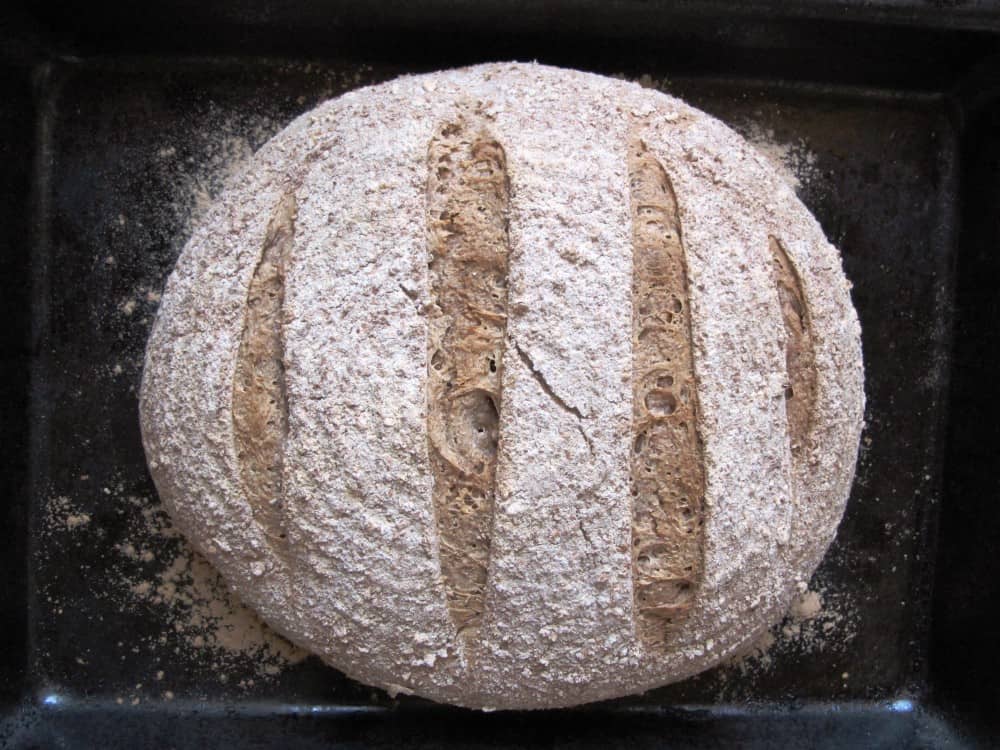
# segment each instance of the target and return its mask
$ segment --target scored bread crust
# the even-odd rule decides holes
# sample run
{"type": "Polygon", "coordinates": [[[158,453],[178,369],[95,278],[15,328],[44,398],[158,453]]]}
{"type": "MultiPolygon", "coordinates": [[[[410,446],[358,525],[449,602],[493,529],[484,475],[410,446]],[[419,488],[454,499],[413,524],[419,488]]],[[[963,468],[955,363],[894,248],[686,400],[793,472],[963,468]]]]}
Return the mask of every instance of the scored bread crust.
{"type": "Polygon", "coordinates": [[[148,345],[140,399],[143,439],[151,472],[166,508],[192,543],[219,569],[232,588],[276,630],[357,680],[477,709],[561,707],[635,692],[694,675],[746,647],[783,614],[798,584],[807,582],[835,534],[851,486],[864,407],[860,333],[838,252],[777,172],[732,129],[672,97],[603,76],[512,62],[410,77],[348,93],[303,115],[265,145],[227,188],[191,237],[170,277],[148,345]],[[437,236],[427,214],[429,143],[462,128],[501,147],[507,187],[502,208],[508,258],[503,356],[492,398],[500,398],[495,450],[488,565],[474,629],[460,635],[450,578],[442,573],[443,543],[428,441],[429,322],[439,307],[428,254],[437,236]],[[661,644],[637,626],[633,549],[633,221],[629,148],[638,144],[660,164],[672,187],[686,266],[699,444],[704,470],[702,568],[694,595],[661,644]],[[281,351],[281,388],[249,387],[241,355],[260,267],[291,204],[295,219],[280,252],[283,293],[275,325],[258,329],[282,337],[260,351],[281,351]],[[789,439],[786,310],[775,279],[775,242],[792,265],[806,310],[815,373],[807,435],[789,439]],[[267,398],[288,413],[280,422],[281,461],[270,461],[283,502],[264,508],[246,481],[244,423],[235,398],[267,398]]]}

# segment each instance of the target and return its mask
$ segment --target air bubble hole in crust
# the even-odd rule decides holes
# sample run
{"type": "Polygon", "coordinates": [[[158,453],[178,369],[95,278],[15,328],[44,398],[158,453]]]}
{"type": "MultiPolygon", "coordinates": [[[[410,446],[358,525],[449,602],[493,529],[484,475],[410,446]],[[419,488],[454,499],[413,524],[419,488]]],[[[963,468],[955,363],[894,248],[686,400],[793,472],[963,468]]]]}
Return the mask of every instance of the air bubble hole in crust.
{"type": "Polygon", "coordinates": [[[663,417],[673,415],[677,408],[677,399],[670,391],[659,389],[649,391],[645,397],[645,406],[649,413],[654,417],[663,417]]]}

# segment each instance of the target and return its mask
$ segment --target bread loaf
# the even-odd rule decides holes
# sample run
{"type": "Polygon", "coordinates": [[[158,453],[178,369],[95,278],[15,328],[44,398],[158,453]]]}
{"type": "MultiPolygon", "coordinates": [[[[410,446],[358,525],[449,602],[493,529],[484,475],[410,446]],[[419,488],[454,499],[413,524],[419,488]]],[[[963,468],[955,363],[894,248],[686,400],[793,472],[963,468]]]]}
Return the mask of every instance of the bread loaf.
{"type": "Polygon", "coordinates": [[[863,377],[858,325],[838,256],[815,221],[768,163],[729,128],[678,100],[619,80],[537,65],[496,64],[405,78],[346,94],[303,115],[263,147],[196,228],[170,277],[147,349],[140,408],[146,456],[162,500],[180,527],[242,597],[281,633],[361,682],[469,707],[530,708],[566,706],[635,692],[696,674],[746,646],[783,615],[797,586],[808,580],[835,534],[851,486],[863,411],[863,377]]]}

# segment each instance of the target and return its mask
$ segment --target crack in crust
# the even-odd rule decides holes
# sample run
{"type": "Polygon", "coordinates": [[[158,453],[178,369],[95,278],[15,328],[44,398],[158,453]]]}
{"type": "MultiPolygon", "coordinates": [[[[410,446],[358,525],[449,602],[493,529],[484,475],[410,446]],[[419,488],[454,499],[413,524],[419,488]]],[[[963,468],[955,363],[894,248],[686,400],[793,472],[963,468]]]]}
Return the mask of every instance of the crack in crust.
{"type": "Polygon", "coordinates": [[[812,424],[816,395],[816,379],[815,358],[810,319],[798,273],[779,240],[770,236],[769,241],[774,279],[778,291],[786,335],[786,368],[788,383],[785,393],[788,427],[793,458],[801,460],[808,447],[808,437],[812,424]]]}
{"type": "Polygon", "coordinates": [[[689,613],[703,575],[704,473],[702,445],[697,430],[699,411],[692,352],[686,261],[675,195],[666,172],[640,139],[632,139],[628,152],[633,248],[632,317],[633,439],[631,458],[633,506],[633,575],[637,630],[640,640],[649,648],[664,649],[671,634],[689,613]]]}
{"type": "Polygon", "coordinates": [[[287,548],[282,479],[284,444],[287,432],[287,407],[284,370],[283,310],[285,291],[285,274],[294,237],[297,203],[293,193],[287,193],[279,202],[267,228],[260,260],[255,270],[248,290],[246,316],[237,359],[233,390],[232,412],[235,444],[243,493],[251,506],[253,517],[273,546],[280,550],[287,548]]]}
{"type": "Polygon", "coordinates": [[[429,313],[427,401],[428,449],[434,481],[434,505],[439,533],[441,569],[452,621],[468,644],[475,641],[482,618],[494,504],[496,460],[507,315],[509,190],[504,149],[489,134],[482,120],[469,113],[463,113],[456,121],[444,124],[431,140],[428,150],[427,213],[429,248],[428,260],[431,304],[429,313]]]}
{"type": "Polygon", "coordinates": [[[512,342],[523,364],[529,371],[544,393],[558,406],[564,411],[574,416],[577,420],[576,425],[578,430],[588,447],[589,453],[594,456],[595,452],[592,440],[589,435],[583,428],[582,424],[585,418],[578,407],[569,404],[554,391],[542,373],[538,370],[529,354],[516,342],[512,342]]]}

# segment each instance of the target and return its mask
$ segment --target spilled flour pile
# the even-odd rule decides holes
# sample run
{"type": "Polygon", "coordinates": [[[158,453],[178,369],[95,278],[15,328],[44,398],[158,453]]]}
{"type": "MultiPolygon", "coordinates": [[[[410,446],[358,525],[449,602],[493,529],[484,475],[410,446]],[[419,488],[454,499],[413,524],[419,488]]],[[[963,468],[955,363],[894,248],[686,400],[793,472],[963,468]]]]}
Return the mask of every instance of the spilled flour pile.
{"type": "MultiPolygon", "coordinates": [[[[250,689],[259,681],[270,681],[291,665],[301,662],[309,655],[273,632],[247,607],[234,596],[216,571],[175,531],[167,515],[155,500],[121,492],[119,488],[105,488],[108,503],[117,504],[126,521],[124,539],[110,548],[108,564],[117,573],[92,593],[109,604],[109,610],[144,615],[163,623],[164,633],[154,639],[141,639],[142,649],[152,651],[166,667],[153,673],[151,682],[159,686],[156,691],[163,699],[172,699],[169,669],[181,657],[208,664],[208,670],[221,685],[229,681],[231,672],[246,676],[235,687],[250,689]]],[[[91,513],[80,512],[66,495],[50,498],[43,522],[43,537],[51,543],[64,544],[67,536],[98,535],[91,513]]],[[[136,651],[137,647],[119,642],[118,649],[136,651]]],[[[120,700],[138,704],[138,694],[120,700]]],[[[79,666],[86,666],[86,658],[77,658],[79,666]]]]}
{"type": "Polygon", "coordinates": [[[816,156],[808,148],[807,144],[801,139],[788,142],[777,139],[773,130],[765,128],[753,121],[736,125],[736,129],[764,156],[769,160],[788,185],[798,191],[816,176],[816,156]]]}

